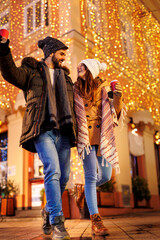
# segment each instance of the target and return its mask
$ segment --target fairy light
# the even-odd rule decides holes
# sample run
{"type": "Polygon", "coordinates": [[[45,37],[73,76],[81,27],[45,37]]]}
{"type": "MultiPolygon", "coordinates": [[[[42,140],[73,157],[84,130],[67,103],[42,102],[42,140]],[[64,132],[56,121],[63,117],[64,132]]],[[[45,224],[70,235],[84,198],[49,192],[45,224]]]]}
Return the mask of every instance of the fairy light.
{"type": "Polygon", "coordinates": [[[82,30],[85,39],[86,53],[86,57],[90,54],[94,54],[95,57],[101,61],[105,61],[108,66],[106,73],[102,76],[109,81],[115,78],[119,80],[123,88],[124,98],[125,103],[127,106],[129,111],[134,111],[147,110],[151,113],[156,125],[160,125],[160,99],[159,95],[160,83],[160,70],[159,72],[160,61],[159,52],[160,40],[159,36],[160,30],[160,26],[158,22],[146,8],[137,0],[131,2],[126,0],[114,0],[101,1],[95,0],[94,3],[98,11],[95,11],[88,5],[94,1],[86,0],[80,0],[81,8],[82,30]],[[91,32],[93,37],[92,40],[95,46],[93,50],[89,52],[88,44],[89,32],[91,32]],[[90,15],[91,26],[87,25],[87,20],[89,16],[87,15],[86,6],[90,11],[90,15]],[[99,22],[104,23],[97,29],[97,22],[95,23],[97,16],[101,18],[99,22]],[[121,21],[126,25],[124,30],[121,21]],[[126,31],[123,36],[122,30],[126,31]],[[125,45],[126,43],[126,53],[124,50],[125,45]],[[100,10],[100,16],[97,14],[100,10]]]}
{"type": "MultiPolygon", "coordinates": [[[[31,56],[40,61],[43,57],[43,51],[39,50],[37,44],[38,40],[43,38],[48,35],[52,36],[56,38],[60,38],[62,33],[60,31],[59,8],[59,0],[49,0],[51,1],[45,0],[37,1],[35,0],[31,2],[30,0],[26,1],[22,1],[22,3],[17,3],[17,1],[7,1],[3,0],[0,4],[0,13],[2,13],[7,9],[9,9],[9,19],[11,19],[9,23],[9,32],[10,46],[12,53],[13,58],[17,66],[20,66],[23,58],[27,55],[31,56]],[[24,34],[26,25],[27,18],[29,23],[31,33],[25,36],[24,34]],[[34,4],[35,10],[35,14],[29,17],[29,10],[27,11],[26,8],[30,6],[33,7],[34,4]],[[33,30],[33,22],[39,24],[41,28],[33,30]],[[39,18],[39,12],[42,12],[43,20],[39,18]],[[27,13],[26,18],[24,20],[25,13],[27,13]],[[38,3],[41,2],[41,4],[38,3]]],[[[0,97],[4,95],[9,97],[10,101],[0,101],[0,109],[6,109],[11,111],[10,107],[15,103],[16,97],[20,90],[15,87],[7,82],[0,75],[0,97]]],[[[68,1],[64,1],[65,7],[68,7],[64,11],[64,16],[67,15],[67,23],[64,17],[64,21],[63,28],[66,33],[69,29],[69,22],[70,4],[68,1]]],[[[71,65],[70,57],[72,53],[67,54],[67,63],[71,65]]],[[[4,17],[1,27],[5,26],[7,22],[7,15],[5,20],[4,17]]],[[[66,37],[65,41],[67,41],[66,45],[70,44],[69,40],[66,37]]]]}
{"type": "Polygon", "coordinates": [[[78,158],[77,150],[76,148],[72,148],[71,151],[70,167],[71,171],[69,172],[71,172],[70,177],[69,184],[71,188],[77,183],[84,183],[84,175],[82,163],[78,158]]]}
{"type": "Polygon", "coordinates": [[[154,140],[155,144],[160,145],[160,133],[157,131],[156,131],[154,136],[154,140]]]}
{"type": "Polygon", "coordinates": [[[62,1],[59,7],[61,13],[60,16],[60,26],[59,31],[60,37],[63,41],[68,47],[65,63],[64,64],[69,67],[70,71],[72,69],[71,62],[71,51],[70,47],[71,39],[69,39],[67,34],[68,32],[71,28],[70,15],[71,7],[70,2],[66,1],[62,1]]]}
{"type": "Polygon", "coordinates": [[[80,0],[80,8],[81,12],[82,28],[82,33],[84,34],[84,38],[85,50],[86,48],[85,53],[85,58],[88,58],[89,45],[88,44],[88,37],[86,23],[86,18],[87,20],[86,15],[86,7],[85,5],[86,1],[84,0],[80,0]]]}
{"type": "MultiPolygon", "coordinates": [[[[107,69],[105,73],[100,75],[109,82],[114,79],[118,79],[122,85],[125,103],[129,111],[138,111],[147,109],[151,113],[156,125],[160,125],[160,99],[159,95],[160,83],[160,73],[159,69],[160,65],[160,40],[159,36],[160,30],[160,26],[149,11],[137,0],[130,1],[126,0],[80,0],[81,25],[82,33],[84,37],[85,57],[94,57],[107,63],[107,69]],[[90,40],[94,44],[94,48],[90,50],[89,45],[90,40]]],[[[28,20],[31,26],[31,33],[24,37],[24,29],[25,25],[24,18],[24,14],[26,10],[26,6],[32,3],[34,4],[38,1],[23,1],[17,4],[17,1],[7,1],[3,0],[0,5],[0,11],[2,12],[9,8],[10,18],[10,46],[16,65],[20,65],[24,56],[28,55],[34,57],[39,60],[43,57],[43,52],[37,48],[37,41],[49,35],[63,40],[69,48],[67,55],[66,63],[71,70],[71,55],[72,45],[67,33],[71,30],[71,19],[70,15],[71,9],[71,1],[66,0],[62,1],[56,0],[42,0],[42,5],[36,8],[39,12],[41,7],[45,13],[39,30],[34,31],[32,24],[31,18],[27,15],[28,20]]],[[[20,90],[3,80],[2,76],[0,76],[0,108],[10,111],[14,102],[19,91],[20,90]]],[[[71,159],[71,170],[72,178],[76,184],[79,173],[83,174],[83,170],[77,158],[77,153],[73,151],[71,159]]],[[[34,18],[34,22],[39,22],[39,19],[34,18]]],[[[7,22],[7,18],[3,20],[7,22]]]]}
{"type": "MultiPolygon", "coordinates": [[[[85,57],[94,57],[107,63],[107,69],[105,73],[100,75],[109,82],[114,79],[118,79],[122,85],[125,103],[129,111],[138,111],[147,109],[152,115],[156,125],[160,125],[160,99],[159,95],[160,83],[160,73],[159,69],[160,65],[160,40],[159,36],[160,30],[160,26],[149,11],[137,0],[130,1],[124,0],[80,0],[81,25],[82,33],[84,37],[85,57]],[[93,42],[94,46],[92,50],[89,47],[89,41],[93,42]]],[[[49,35],[61,39],[69,48],[65,62],[71,70],[71,55],[72,45],[67,33],[71,28],[71,20],[70,16],[71,8],[71,1],[66,0],[62,1],[56,0],[42,0],[42,5],[37,6],[37,11],[45,11],[43,15],[43,22],[39,23],[39,19],[33,18],[34,22],[41,24],[40,29],[35,31],[33,28],[31,18],[27,15],[31,28],[31,33],[24,37],[24,29],[25,25],[24,18],[24,14],[26,10],[26,6],[33,2],[34,5],[37,1],[23,1],[17,4],[17,1],[7,1],[3,0],[0,6],[0,10],[2,13],[5,9],[9,9],[10,17],[10,45],[14,60],[16,61],[16,65],[20,66],[22,60],[27,54],[39,60],[43,57],[43,52],[37,48],[37,41],[49,35]]],[[[11,112],[17,95],[20,90],[3,80],[2,76],[0,76],[0,108],[11,112]]],[[[78,159],[77,153],[76,149],[72,149],[71,156],[71,174],[70,179],[73,185],[84,178],[82,164],[78,159]]],[[[160,144],[159,134],[155,136],[155,144],[160,144]]],[[[136,128],[132,128],[134,134],[137,134],[136,128]]],[[[7,14],[3,21],[7,24],[7,14]]]]}

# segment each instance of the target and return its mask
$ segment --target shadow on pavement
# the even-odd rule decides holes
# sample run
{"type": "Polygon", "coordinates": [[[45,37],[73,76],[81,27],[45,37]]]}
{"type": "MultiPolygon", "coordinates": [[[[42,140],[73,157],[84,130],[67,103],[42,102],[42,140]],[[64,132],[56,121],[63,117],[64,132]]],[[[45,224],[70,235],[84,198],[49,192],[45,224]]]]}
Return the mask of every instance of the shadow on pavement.
{"type": "MultiPolygon", "coordinates": [[[[69,240],[105,240],[106,239],[105,236],[97,236],[93,235],[92,237],[74,237],[69,240]]],[[[41,236],[31,239],[33,240],[52,240],[52,235],[48,236],[42,235],[41,236]]]]}

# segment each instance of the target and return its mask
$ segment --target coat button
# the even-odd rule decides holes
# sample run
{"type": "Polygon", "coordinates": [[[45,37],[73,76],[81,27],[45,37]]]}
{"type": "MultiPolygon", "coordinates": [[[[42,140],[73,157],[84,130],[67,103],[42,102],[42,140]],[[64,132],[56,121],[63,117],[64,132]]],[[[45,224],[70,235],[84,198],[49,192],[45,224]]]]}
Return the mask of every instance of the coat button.
{"type": "Polygon", "coordinates": [[[91,127],[93,126],[88,126],[89,129],[93,128],[91,127]]]}
{"type": "Polygon", "coordinates": [[[88,107],[88,104],[85,104],[86,107],[88,107]]]}
{"type": "Polygon", "coordinates": [[[96,125],[97,128],[100,128],[100,125],[96,125]]]}

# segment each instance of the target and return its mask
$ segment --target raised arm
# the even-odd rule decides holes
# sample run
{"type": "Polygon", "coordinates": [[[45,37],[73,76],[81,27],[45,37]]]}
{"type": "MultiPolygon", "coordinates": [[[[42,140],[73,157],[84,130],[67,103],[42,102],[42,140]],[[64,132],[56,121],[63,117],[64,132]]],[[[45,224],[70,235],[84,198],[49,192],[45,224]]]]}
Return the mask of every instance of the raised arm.
{"type": "MultiPolygon", "coordinates": [[[[25,66],[17,67],[16,66],[14,62],[10,51],[9,44],[9,40],[8,40],[4,43],[0,42],[0,68],[3,78],[10,83],[23,90],[25,90],[27,89],[27,85],[29,74],[29,73],[26,67],[25,66]]],[[[1,36],[0,39],[1,41],[1,36]]]]}

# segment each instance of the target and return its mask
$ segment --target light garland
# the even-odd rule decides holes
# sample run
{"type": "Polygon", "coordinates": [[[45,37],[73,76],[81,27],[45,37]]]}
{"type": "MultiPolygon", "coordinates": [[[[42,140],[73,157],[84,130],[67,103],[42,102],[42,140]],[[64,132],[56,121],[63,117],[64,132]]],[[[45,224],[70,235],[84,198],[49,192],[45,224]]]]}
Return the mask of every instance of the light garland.
{"type": "Polygon", "coordinates": [[[76,148],[72,148],[71,151],[70,169],[71,170],[70,177],[68,185],[69,188],[73,188],[76,183],[83,183],[84,185],[84,174],[83,170],[82,161],[79,160],[78,157],[77,149],[76,148]]]}
{"type": "Polygon", "coordinates": [[[160,75],[159,69],[160,65],[160,56],[159,52],[160,40],[159,36],[160,26],[158,22],[146,8],[136,0],[132,2],[125,0],[120,1],[112,0],[103,1],[95,0],[94,5],[98,8],[100,8],[101,16],[101,24],[103,21],[103,31],[97,32],[96,27],[99,22],[95,23],[97,11],[92,11],[92,17],[90,18],[91,24],[90,28],[86,21],[87,17],[87,12],[84,6],[89,6],[89,0],[81,0],[81,6],[82,26],[85,39],[86,51],[86,58],[92,54],[101,61],[108,63],[107,75],[102,76],[107,79],[109,83],[112,79],[118,79],[123,87],[124,100],[128,108],[128,112],[144,110],[151,112],[156,125],[160,125],[160,97],[159,93],[160,85],[159,81],[160,75]],[[122,50],[122,38],[123,40],[121,25],[121,19],[127,20],[126,23],[130,23],[131,29],[127,29],[127,34],[129,34],[130,41],[130,45],[127,46],[132,58],[129,58],[122,50]],[[90,30],[93,36],[93,40],[95,47],[90,53],[89,51],[87,42],[89,40],[87,35],[90,30]],[[146,44],[148,43],[150,47],[150,52],[147,53],[146,44]],[[108,42],[108,47],[105,46],[105,52],[104,49],[104,45],[108,42]],[[152,68],[152,73],[149,69],[148,64],[150,64],[150,68],[152,68]],[[103,10],[105,5],[105,11],[103,10]]]}
{"type": "MultiPolygon", "coordinates": [[[[82,29],[82,34],[84,35],[85,57],[94,57],[107,63],[108,67],[106,72],[103,76],[109,82],[113,79],[118,79],[123,87],[124,99],[129,111],[137,111],[146,109],[151,112],[156,125],[160,125],[160,98],[159,94],[160,84],[160,75],[159,71],[160,63],[160,40],[159,36],[160,30],[160,26],[149,11],[137,0],[130,2],[126,0],[95,0],[94,2],[90,0],[80,0],[80,5],[82,29]],[[127,46],[128,51],[132,51],[133,46],[133,58],[127,57],[123,50],[122,41],[123,39],[121,25],[122,18],[130,23],[131,29],[130,34],[131,44],[127,46]],[[93,50],[89,49],[89,39],[93,42],[95,46],[93,50]],[[88,19],[87,12],[90,11],[90,28],[88,25],[88,19]]],[[[19,64],[21,59],[28,53],[39,60],[43,55],[42,51],[37,48],[37,41],[50,33],[51,36],[61,38],[62,36],[65,43],[70,46],[71,42],[66,33],[70,30],[71,23],[70,15],[71,7],[71,3],[66,0],[60,5],[59,0],[50,0],[47,4],[47,0],[43,0],[44,6],[48,4],[50,20],[49,26],[44,26],[44,21],[40,31],[34,32],[34,39],[30,34],[24,41],[24,17],[25,5],[32,2],[28,0],[26,3],[22,2],[19,6],[16,1],[12,1],[12,4],[6,5],[6,1],[2,1],[0,8],[2,12],[7,8],[9,8],[11,22],[10,23],[10,36],[11,42],[10,44],[15,61],[19,64]],[[18,25],[17,29],[14,27],[18,25]],[[62,12],[58,10],[62,9],[62,12]]],[[[0,96],[8,100],[0,102],[1,109],[10,109],[10,103],[14,103],[19,90],[13,86],[5,82],[1,76],[0,81],[0,96]]],[[[71,68],[71,51],[68,52],[66,62],[71,68]]]]}

